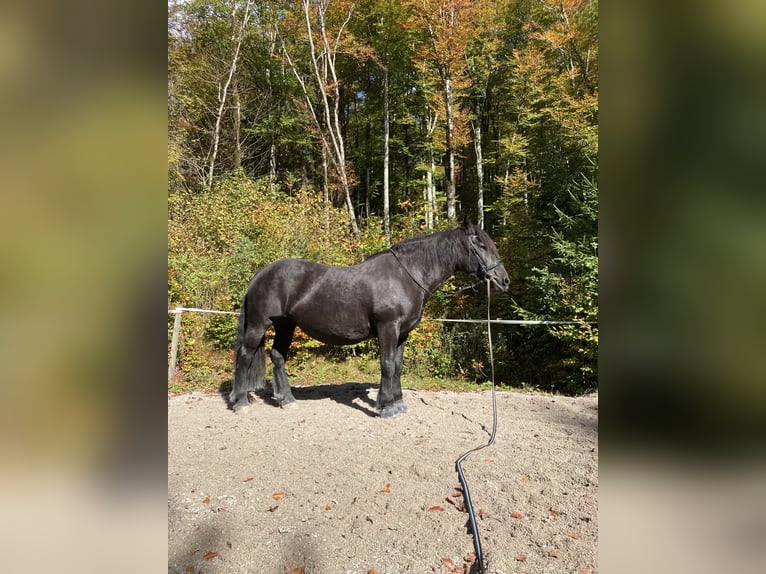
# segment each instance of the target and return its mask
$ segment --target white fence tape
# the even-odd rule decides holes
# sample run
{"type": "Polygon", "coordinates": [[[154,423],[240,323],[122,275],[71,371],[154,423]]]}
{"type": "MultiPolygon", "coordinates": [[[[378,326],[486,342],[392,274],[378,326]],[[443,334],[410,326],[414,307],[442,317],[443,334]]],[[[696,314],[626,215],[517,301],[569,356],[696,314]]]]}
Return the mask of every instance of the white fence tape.
{"type": "Polygon", "coordinates": [[[211,310],[195,308],[189,308],[177,307],[174,309],[168,310],[168,314],[175,314],[185,312],[196,312],[216,314],[224,314],[239,315],[239,312],[221,311],[215,310],[211,310]]]}
{"type": "MultiPolygon", "coordinates": [[[[171,355],[168,373],[168,379],[171,383],[174,378],[181,321],[181,316],[183,312],[193,312],[215,314],[239,315],[239,312],[213,310],[194,308],[177,307],[174,309],[169,309],[167,313],[176,315],[171,343],[171,355]]],[[[597,324],[594,322],[570,321],[521,320],[502,320],[498,319],[489,321],[493,324],[520,325],[554,325],[577,324],[597,324]]],[[[422,320],[441,322],[472,323],[477,323],[486,324],[488,320],[470,319],[449,319],[425,318],[422,320]]]]}
{"type": "MultiPolygon", "coordinates": [[[[504,320],[499,319],[489,321],[493,324],[524,325],[550,325],[573,324],[595,324],[594,322],[572,321],[525,320],[504,320]]],[[[239,312],[223,311],[194,308],[190,308],[176,307],[178,308],[168,310],[168,314],[175,314],[183,312],[195,312],[217,314],[222,314],[239,315],[239,312]]],[[[439,322],[478,323],[486,324],[488,320],[482,319],[451,319],[429,318],[423,318],[423,320],[427,320],[439,322]]]]}

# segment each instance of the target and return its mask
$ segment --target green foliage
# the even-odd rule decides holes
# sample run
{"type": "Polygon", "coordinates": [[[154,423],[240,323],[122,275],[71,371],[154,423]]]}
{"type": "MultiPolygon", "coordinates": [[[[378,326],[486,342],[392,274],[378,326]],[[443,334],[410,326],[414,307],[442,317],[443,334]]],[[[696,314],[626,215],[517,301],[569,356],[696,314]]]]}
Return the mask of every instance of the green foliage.
{"type": "Polygon", "coordinates": [[[233,348],[236,340],[238,320],[236,316],[228,315],[214,315],[210,320],[205,332],[213,347],[217,349],[229,349],[233,348]]]}

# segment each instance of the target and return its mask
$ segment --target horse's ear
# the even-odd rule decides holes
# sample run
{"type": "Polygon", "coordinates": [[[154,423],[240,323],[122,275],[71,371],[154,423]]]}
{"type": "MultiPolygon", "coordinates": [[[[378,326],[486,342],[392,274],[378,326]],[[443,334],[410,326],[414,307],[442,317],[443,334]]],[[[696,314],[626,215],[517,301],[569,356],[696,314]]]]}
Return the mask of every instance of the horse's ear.
{"type": "Polygon", "coordinates": [[[467,215],[464,219],[462,226],[464,229],[469,230],[473,227],[473,225],[467,215]]]}

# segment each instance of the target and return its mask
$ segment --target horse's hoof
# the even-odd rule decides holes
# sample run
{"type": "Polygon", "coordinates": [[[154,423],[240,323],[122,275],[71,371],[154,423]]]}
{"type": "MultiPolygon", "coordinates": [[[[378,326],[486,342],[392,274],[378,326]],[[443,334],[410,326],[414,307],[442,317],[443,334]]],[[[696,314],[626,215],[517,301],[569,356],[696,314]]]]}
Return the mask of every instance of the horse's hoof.
{"type": "Polygon", "coordinates": [[[279,401],[279,404],[280,408],[285,409],[294,409],[298,407],[297,402],[294,398],[290,400],[285,400],[279,401]]]}
{"type": "Polygon", "coordinates": [[[249,402],[240,402],[240,403],[233,404],[232,409],[235,414],[243,414],[250,410],[250,406],[249,402]]]}
{"type": "Polygon", "coordinates": [[[398,400],[390,405],[383,408],[379,410],[379,415],[383,418],[392,418],[397,416],[408,411],[406,404],[402,400],[398,400]]]}
{"type": "Polygon", "coordinates": [[[394,418],[400,414],[398,410],[397,410],[392,406],[385,407],[379,411],[379,416],[382,418],[394,418]]]}

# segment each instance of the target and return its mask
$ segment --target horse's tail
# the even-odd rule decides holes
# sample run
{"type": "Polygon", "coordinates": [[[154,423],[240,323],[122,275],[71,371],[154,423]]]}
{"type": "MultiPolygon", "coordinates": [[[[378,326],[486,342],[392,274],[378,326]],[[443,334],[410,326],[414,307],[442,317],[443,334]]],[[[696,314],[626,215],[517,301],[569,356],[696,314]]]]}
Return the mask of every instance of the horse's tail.
{"type": "Polygon", "coordinates": [[[244,296],[240,310],[237,329],[235,347],[235,367],[238,354],[243,343],[244,333],[244,327],[246,323],[246,309],[247,311],[246,299],[247,295],[244,296]]]}
{"type": "Polygon", "coordinates": [[[235,411],[249,405],[248,393],[263,390],[265,383],[265,355],[263,341],[263,334],[256,340],[257,347],[252,347],[253,337],[246,337],[247,321],[247,293],[243,299],[239,317],[235,347],[234,372],[234,379],[229,397],[229,401],[235,411]]]}

